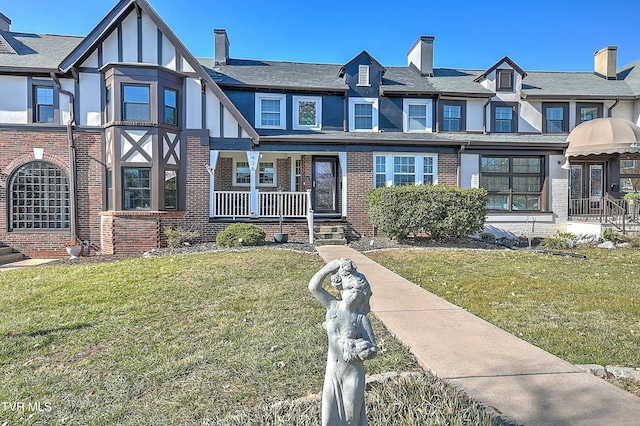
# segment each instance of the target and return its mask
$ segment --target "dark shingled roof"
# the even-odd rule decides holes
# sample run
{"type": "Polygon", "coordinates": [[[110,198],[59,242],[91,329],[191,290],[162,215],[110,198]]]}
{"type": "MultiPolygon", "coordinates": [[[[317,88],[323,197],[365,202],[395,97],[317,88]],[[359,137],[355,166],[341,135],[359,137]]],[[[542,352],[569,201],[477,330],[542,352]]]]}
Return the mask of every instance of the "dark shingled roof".
{"type": "Polygon", "coordinates": [[[630,98],[634,96],[634,92],[626,80],[607,80],[591,72],[529,72],[527,78],[523,83],[522,91],[529,97],[537,97],[541,98],[550,97],[556,97],[566,99],[578,98],[601,99],[630,98]]]}
{"type": "Polygon", "coordinates": [[[337,76],[342,65],[268,61],[229,59],[226,65],[216,65],[213,58],[197,59],[214,81],[220,85],[247,85],[253,87],[263,87],[289,89],[300,89],[346,91],[348,88],[343,79],[337,76]]]}
{"type": "Polygon", "coordinates": [[[0,68],[10,67],[15,68],[27,68],[48,70],[57,69],[62,60],[82,41],[83,37],[53,35],[11,32],[7,32],[0,30],[0,68]],[[13,52],[9,52],[8,44],[13,52]],[[3,42],[7,44],[2,49],[3,42]]]}
{"type": "MultiPolygon", "coordinates": [[[[242,86],[288,90],[331,91],[346,91],[347,87],[343,79],[337,76],[342,65],[270,61],[262,61],[231,59],[224,65],[215,65],[213,58],[197,59],[217,83],[224,86],[242,86]]],[[[523,82],[522,93],[530,99],[632,99],[640,94],[640,60],[622,68],[618,75],[618,80],[607,80],[590,72],[560,72],[530,71],[526,73],[527,77],[523,82]]],[[[496,95],[476,81],[485,71],[479,70],[436,68],[433,76],[423,77],[413,66],[401,67],[386,67],[381,86],[381,94],[387,96],[443,94],[448,96],[477,97],[487,98],[496,95]]]]}

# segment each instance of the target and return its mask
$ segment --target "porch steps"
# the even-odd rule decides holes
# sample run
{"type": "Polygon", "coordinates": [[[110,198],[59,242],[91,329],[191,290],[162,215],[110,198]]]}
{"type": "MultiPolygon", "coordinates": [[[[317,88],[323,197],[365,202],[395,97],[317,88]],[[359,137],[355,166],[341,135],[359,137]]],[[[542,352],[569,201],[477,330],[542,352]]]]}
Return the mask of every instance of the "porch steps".
{"type": "Polygon", "coordinates": [[[10,247],[0,244],[0,265],[14,262],[19,261],[24,259],[24,255],[21,253],[15,251],[10,247]]]}
{"type": "Polygon", "coordinates": [[[343,228],[339,226],[320,226],[318,227],[314,227],[314,243],[317,245],[346,245],[347,242],[345,236],[343,228]]]}

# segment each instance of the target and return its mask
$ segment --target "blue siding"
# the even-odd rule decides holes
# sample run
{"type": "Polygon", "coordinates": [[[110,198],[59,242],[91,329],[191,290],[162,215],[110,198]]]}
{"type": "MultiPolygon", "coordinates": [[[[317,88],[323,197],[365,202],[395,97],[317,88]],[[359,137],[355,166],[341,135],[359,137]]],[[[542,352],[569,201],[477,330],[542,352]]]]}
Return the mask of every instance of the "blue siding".
{"type": "Polygon", "coordinates": [[[225,90],[225,94],[253,127],[255,127],[255,93],[248,91],[237,91],[225,90]]]}
{"type": "Polygon", "coordinates": [[[344,110],[344,100],[343,96],[335,95],[325,95],[321,98],[323,99],[322,107],[323,123],[322,128],[326,130],[343,130],[344,110]]]}
{"type": "Polygon", "coordinates": [[[386,131],[403,131],[403,98],[393,98],[379,97],[379,129],[386,131]]]}

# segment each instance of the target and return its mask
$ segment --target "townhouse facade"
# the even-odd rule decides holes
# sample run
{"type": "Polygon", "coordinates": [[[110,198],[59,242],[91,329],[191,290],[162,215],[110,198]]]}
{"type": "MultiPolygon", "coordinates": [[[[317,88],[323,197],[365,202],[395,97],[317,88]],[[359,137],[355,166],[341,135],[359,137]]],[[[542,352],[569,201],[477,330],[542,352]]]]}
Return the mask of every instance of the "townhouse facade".
{"type": "Polygon", "coordinates": [[[614,46],[595,52],[593,72],[527,72],[506,56],[485,70],[433,68],[435,37],[421,36],[407,53],[407,66],[386,67],[364,50],[345,64],[317,64],[239,59],[232,58],[226,30],[214,29],[214,57],[197,60],[145,0],[120,0],[86,38],[11,32],[11,19],[0,15],[0,241],[30,256],[60,256],[69,239],[83,242],[87,255],[139,252],[165,245],[165,227],[197,228],[203,241],[210,241],[231,222],[244,221],[263,227],[269,236],[278,231],[280,216],[291,238],[313,239],[313,224],[339,224],[354,238],[375,234],[366,214],[366,191],[379,186],[435,184],[485,188],[489,192],[487,230],[514,235],[547,235],[603,215],[607,195],[612,201],[637,188],[640,172],[637,140],[613,140],[594,150],[592,139],[606,123],[635,133],[640,115],[640,73],[634,63],[618,69],[614,46]],[[589,120],[597,124],[597,132],[582,131],[589,120]]]}

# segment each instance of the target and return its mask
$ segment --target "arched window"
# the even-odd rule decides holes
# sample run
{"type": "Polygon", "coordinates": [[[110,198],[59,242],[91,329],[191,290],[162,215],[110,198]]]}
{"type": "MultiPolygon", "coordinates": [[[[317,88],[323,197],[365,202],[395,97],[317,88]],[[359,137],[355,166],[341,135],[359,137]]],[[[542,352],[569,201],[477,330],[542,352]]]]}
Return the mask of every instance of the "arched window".
{"type": "Polygon", "coordinates": [[[16,171],[12,179],[10,187],[10,230],[61,229],[68,229],[70,225],[69,192],[68,180],[62,170],[52,164],[41,161],[35,161],[26,164],[16,171]]]}

